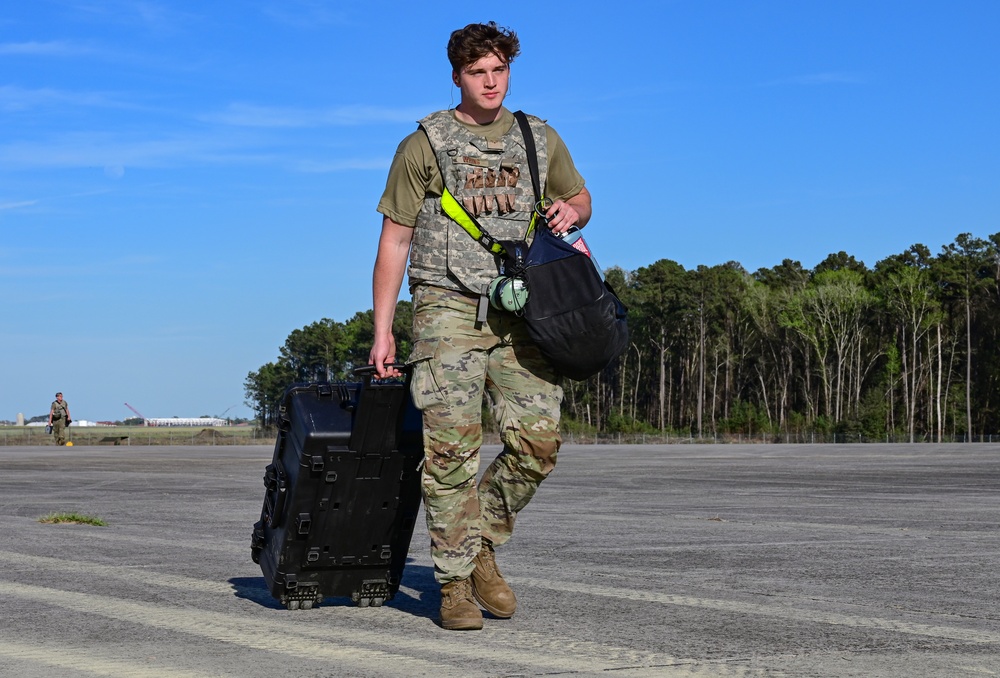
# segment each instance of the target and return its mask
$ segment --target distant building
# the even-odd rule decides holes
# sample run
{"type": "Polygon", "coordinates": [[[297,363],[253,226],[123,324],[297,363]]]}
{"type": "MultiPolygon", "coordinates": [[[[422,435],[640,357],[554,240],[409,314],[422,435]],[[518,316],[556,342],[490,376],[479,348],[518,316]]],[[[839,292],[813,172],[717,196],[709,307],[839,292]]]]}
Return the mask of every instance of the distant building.
{"type": "Polygon", "coordinates": [[[196,427],[200,426],[204,427],[225,426],[229,425],[225,419],[213,417],[185,418],[173,417],[175,418],[151,418],[145,419],[145,425],[157,427],[167,426],[180,427],[196,427]]]}

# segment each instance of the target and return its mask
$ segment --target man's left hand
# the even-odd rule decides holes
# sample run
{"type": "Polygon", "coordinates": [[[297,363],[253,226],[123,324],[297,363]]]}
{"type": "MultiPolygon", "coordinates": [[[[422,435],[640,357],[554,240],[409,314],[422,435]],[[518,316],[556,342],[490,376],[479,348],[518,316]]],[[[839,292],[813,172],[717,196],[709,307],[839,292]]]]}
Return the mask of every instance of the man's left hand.
{"type": "Polygon", "coordinates": [[[580,214],[574,207],[567,202],[562,200],[555,200],[546,212],[546,216],[550,230],[556,235],[562,235],[580,220],[580,214]]]}
{"type": "Polygon", "coordinates": [[[550,228],[553,233],[560,236],[570,229],[574,225],[582,229],[590,220],[592,213],[591,197],[589,192],[584,186],[577,195],[572,196],[567,200],[555,200],[546,211],[546,217],[550,228]]]}

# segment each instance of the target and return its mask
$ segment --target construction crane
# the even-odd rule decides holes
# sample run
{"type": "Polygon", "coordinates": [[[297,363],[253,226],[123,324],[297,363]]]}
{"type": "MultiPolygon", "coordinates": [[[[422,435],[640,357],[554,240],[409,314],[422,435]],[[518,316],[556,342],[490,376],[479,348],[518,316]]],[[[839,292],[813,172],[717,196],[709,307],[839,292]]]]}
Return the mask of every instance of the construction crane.
{"type": "Polygon", "coordinates": [[[139,417],[143,421],[143,426],[147,425],[147,421],[145,417],[136,409],[126,402],[125,405],[127,407],[139,417]]]}

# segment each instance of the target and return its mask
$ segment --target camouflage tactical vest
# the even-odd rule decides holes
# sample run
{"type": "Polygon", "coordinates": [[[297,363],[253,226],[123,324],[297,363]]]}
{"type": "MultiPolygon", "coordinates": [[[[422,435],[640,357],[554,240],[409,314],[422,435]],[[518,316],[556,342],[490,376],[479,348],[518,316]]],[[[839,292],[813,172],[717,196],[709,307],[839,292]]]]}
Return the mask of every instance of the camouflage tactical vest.
{"type": "Polygon", "coordinates": [[[51,411],[53,420],[57,419],[61,419],[65,417],[68,406],[65,401],[53,401],[51,407],[51,411]]]}
{"type": "MultiPolygon", "coordinates": [[[[490,142],[454,119],[454,113],[449,110],[432,114],[418,122],[428,137],[446,188],[493,237],[499,240],[525,239],[535,201],[524,142],[516,121],[500,140],[490,142]]],[[[422,283],[479,294],[498,273],[498,260],[441,210],[440,196],[427,194],[417,217],[410,255],[409,275],[411,288],[422,283]]],[[[528,115],[536,146],[541,186],[545,188],[547,163],[545,122],[528,115]]]]}

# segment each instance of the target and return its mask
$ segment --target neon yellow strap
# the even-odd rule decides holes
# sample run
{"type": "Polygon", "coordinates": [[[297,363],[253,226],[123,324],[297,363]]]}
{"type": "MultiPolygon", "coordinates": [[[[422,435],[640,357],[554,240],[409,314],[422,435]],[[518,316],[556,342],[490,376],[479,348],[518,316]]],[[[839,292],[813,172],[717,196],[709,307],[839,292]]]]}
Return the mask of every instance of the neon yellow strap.
{"type": "Polygon", "coordinates": [[[476,240],[482,243],[490,252],[501,255],[505,253],[504,248],[485,231],[480,226],[445,188],[441,197],[441,206],[445,213],[460,225],[476,240]]]}
{"type": "MultiPolygon", "coordinates": [[[[477,222],[454,197],[445,187],[441,196],[441,206],[444,212],[464,229],[476,240],[482,244],[491,252],[495,254],[504,255],[505,251],[502,245],[480,226],[477,222]]],[[[534,210],[525,235],[526,239],[534,230],[538,216],[534,210]]]]}

